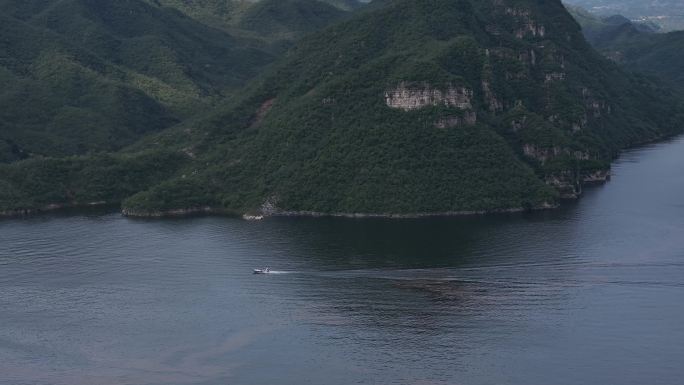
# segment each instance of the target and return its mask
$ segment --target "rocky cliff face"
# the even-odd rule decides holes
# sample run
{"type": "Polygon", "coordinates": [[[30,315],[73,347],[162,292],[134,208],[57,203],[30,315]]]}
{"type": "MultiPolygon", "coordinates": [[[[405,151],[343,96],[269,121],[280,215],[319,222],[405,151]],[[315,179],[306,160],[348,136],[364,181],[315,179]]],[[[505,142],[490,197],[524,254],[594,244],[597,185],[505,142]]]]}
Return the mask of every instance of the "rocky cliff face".
{"type": "Polygon", "coordinates": [[[467,125],[473,125],[477,123],[477,113],[473,111],[467,111],[461,116],[449,116],[443,117],[437,120],[434,125],[435,127],[444,129],[445,128],[449,128],[462,126],[467,125]]]}
{"type": "Polygon", "coordinates": [[[586,173],[578,173],[575,171],[568,170],[549,175],[545,178],[546,183],[555,188],[559,193],[561,199],[577,199],[583,194],[583,185],[591,185],[602,184],[611,179],[611,171],[607,169],[605,170],[598,170],[586,173]]]}
{"type": "Polygon", "coordinates": [[[472,109],[471,101],[473,97],[473,91],[464,87],[449,86],[444,89],[439,89],[432,86],[428,83],[413,84],[402,82],[394,88],[386,90],[385,95],[386,104],[390,107],[407,111],[420,109],[429,106],[437,106],[441,105],[464,110],[472,109]]]}
{"type": "Polygon", "coordinates": [[[517,28],[514,33],[517,39],[522,39],[529,35],[536,37],[544,37],[546,33],[546,29],[544,25],[539,24],[532,16],[532,12],[528,9],[507,7],[504,13],[513,19],[517,22],[517,28]]]}

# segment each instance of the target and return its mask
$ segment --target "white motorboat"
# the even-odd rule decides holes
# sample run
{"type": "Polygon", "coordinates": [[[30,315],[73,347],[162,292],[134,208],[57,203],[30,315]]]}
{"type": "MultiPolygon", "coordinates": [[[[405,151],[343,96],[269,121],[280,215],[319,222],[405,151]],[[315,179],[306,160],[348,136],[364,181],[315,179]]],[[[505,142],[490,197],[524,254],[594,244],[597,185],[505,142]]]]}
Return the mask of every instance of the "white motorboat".
{"type": "Polygon", "coordinates": [[[262,269],[254,269],[253,273],[256,274],[269,274],[271,272],[270,269],[271,268],[266,268],[262,269]]]}

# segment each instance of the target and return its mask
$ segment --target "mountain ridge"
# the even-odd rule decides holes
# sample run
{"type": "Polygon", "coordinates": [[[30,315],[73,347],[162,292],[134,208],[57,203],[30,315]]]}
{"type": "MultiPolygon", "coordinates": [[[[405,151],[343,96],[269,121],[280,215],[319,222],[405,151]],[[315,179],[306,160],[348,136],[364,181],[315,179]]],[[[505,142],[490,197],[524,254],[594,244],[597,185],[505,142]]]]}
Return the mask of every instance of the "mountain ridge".
{"type": "MultiPolygon", "coordinates": [[[[167,178],[137,185],[138,191],[121,200],[123,211],[133,216],[201,212],[284,214],[329,214],[404,215],[522,210],[554,206],[560,197],[578,197],[582,183],[607,179],[610,162],[622,148],[679,133],[682,110],[676,98],[643,77],[627,74],[595,52],[583,39],[580,29],[559,1],[473,1],[424,0],[393,2],[372,8],[302,40],[265,74],[249,85],[239,98],[209,114],[147,138],[117,157],[130,157],[137,153],[180,154],[174,169],[166,168],[167,178]]],[[[105,189],[63,181],[72,193],[70,197],[46,182],[24,205],[39,207],[48,203],[47,196],[71,203],[108,196],[105,189]]],[[[5,190],[27,191],[22,178],[6,176],[21,168],[25,175],[34,172],[33,166],[22,163],[0,169],[0,180],[9,181],[5,190]]],[[[6,210],[18,208],[0,193],[0,202],[6,210]]],[[[78,176],[78,164],[71,167],[78,176]]]]}
{"type": "Polygon", "coordinates": [[[0,93],[6,112],[0,115],[0,162],[10,162],[33,156],[60,156],[102,151],[115,151],[151,132],[159,131],[215,105],[230,97],[285,51],[296,39],[345,16],[347,12],[317,0],[262,1],[245,8],[247,21],[253,9],[268,9],[274,4],[293,19],[292,23],[274,20],[272,13],[256,15],[266,25],[277,25],[277,33],[270,34],[247,25],[224,29],[211,26],[159,1],[135,0],[104,2],[89,0],[0,0],[3,22],[2,30],[4,43],[0,48],[0,80],[5,88],[0,93]],[[322,12],[306,12],[309,6],[322,12]],[[136,105],[142,106],[136,115],[136,105]]]}
{"type": "Polygon", "coordinates": [[[8,12],[2,15],[3,44],[0,48],[0,64],[4,88],[0,93],[4,107],[0,119],[0,142],[18,150],[0,152],[0,162],[31,156],[53,156],[81,154],[93,151],[113,151],[131,143],[147,133],[169,127],[197,110],[211,105],[228,90],[238,88],[273,59],[272,55],[260,49],[259,43],[235,37],[199,24],[177,13],[160,10],[140,1],[109,2],[102,4],[90,0],[46,1],[27,1],[3,0],[0,7],[8,12]]]}
{"type": "MultiPolygon", "coordinates": [[[[404,2],[365,17],[368,19],[381,19],[385,22],[361,33],[364,43],[339,33],[333,28],[307,39],[297,49],[308,51],[304,53],[296,52],[290,55],[292,62],[289,66],[297,71],[288,72],[286,64],[275,77],[287,79],[289,84],[283,96],[278,96],[279,92],[265,89],[262,99],[256,97],[250,109],[256,110],[268,100],[271,107],[267,116],[259,123],[263,126],[256,130],[251,124],[242,130],[254,129],[251,135],[260,135],[260,131],[267,131],[257,145],[242,143],[222,148],[219,152],[224,154],[237,153],[234,158],[223,159],[219,161],[214,157],[210,163],[225,164],[239,164],[240,170],[226,171],[222,165],[216,172],[221,176],[207,176],[205,180],[198,181],[205,189],[212,185],[211,180],[220,180],[228,176],[237,185],[242,185],[254,175],[260,175],[258,184],[246,189],[248,191],[263,191],[255,197],[245,199],[243,191],[236,194],[224,193],[231,188],[219,182],[215,190],[224,192],[208,200],[210,206],[226,207],[229,211],[252,210],[273,211],[268,206],[275,206],[282,212],[323,213],[405,213],[412,210],[422,213],[429,212],[504,210],[514,208],[546,207],[551,202],[555,201],[554,194],[527,177],[519,176],[530,186],[537,186],[538,192],[533,194],[529,191],[520,193],[520,197],[533,197],[536,193],[546,198],[535,198],[526,203],[524,199],[509,201],[505,204],[493,203],[499,200],[506,201],[506,195],[511,193],[505,186],[501,186],[501,190],[494,192],[492,187],[497,185],[496,178],[485,182],[477,181],[478,176],[468,176],[464,173],[467,161],[455,166],[462,173],[458,176],[467,179],[470,186],[480,185],[478,188],[465,188],[461,193],[469,197],[454,206],[461,210],[443,210],[438,206],[445,201],[438,198],[421,196],[420,187],[427,185],[422,182],[413,187],[414,191],[408,191],[398,185],[394,186],[397,194],[387,194],[393,197],[414,194],[415,198],[403,199],[393,205],[384,200],[382,192],[374,190],[373,183],[357,180],[358,176],[340,181],[330,180],[331,176],[350,171],[338,165],[350,162],[349,169],[363,169],[363,165],[353,163],[358,159],[363,159],[363,154],[355,153],[353,148],[348,148],[353,138],[347,138],[338,145],[345,149],[336,155],[330,153],[331,139],[325,135],[314,140],[319,134],[312,122],[317,122],[318,126],[335,125],[329,118],[308,114],[306,108],[315,109],[320,116],[324,109],[310,104],[313,96],[318,96],[320,104],[333,111],[339,105],[344,105],[344,109],[355,109],[363,111],[359,106],[361,94],[368,104],[376,106],[375,114],[383,114],[383,119],[391,119],[387,107],[393,104],[381,105],[382,97],[377,97],[383,94],[387,97],[388,87],[399,87],[404,82],[414,83],[408,89],[396,90],[399,94],[423,93],[447,95],[452,94],[455,98],[453,102],[449,102],[446,109],[442,109],[435,105],[432,114],[426,114],[423,118],[436,119],[432,122],[421,121],[418,125],[453,126],[461,126],[470,119],[464,112],[455,111],[449,106],[458,106],[464,95],[474,91],[479,94],[480,101],[472,100],[472,104],[479,103],[483,107],[477,112],[478,118],[486,119],[503,120],[509,127],[519,125],[526,126],[522,134],[509,138],[510,132],[501,133],[499,128],[492,131],[465,127],[460,129],[461,134],[465,132],[474,135],[492,135],[478,139],[487,141],[492,148],[497,148],[495,143],[519,141],[515,146],[524,159],[531,160],[532,166],[525,162],[520,162],[513,154],[508,162],[521,167],[536,167],[549,184],[554,185],[566,196],[575,196],[580,193],[578,183],[567,180],[577,177],[591,181],[607,177],[608,164],[618,148],[631,145],[639,141],[639,133],[628,134],[626,129],[624,133],[615,126],[603,132],[608,138],[615,138],[616,144],[611,145],[607,142],[587,151],[587,146],[582,150],[581,142],[573,144],[566,134],[558,133],[548,121],[549,117],[541,119],[523,107],[516,108],[516,100],[508,101],[508,113],[487,117],[486,111],[504,109],[500,100],[485,84],[489,83],[487,79],[477,80],[475,84],[470,84],[469,91],[462,89],[462,79],[458,80],[460,75],[477,78],[482,75],[467,75],[467,71],[481,72],[482,68],[459,68],[463,73],[451,79],[448,74],[440,73],[441,69],[434,66],[434,62],[416,62],[417,68],[408,67],[393,76],[395,80],[389,81],[383,80],[383,86],[376,89],[371,86],[372,78],[367,78],[357,84],[355,79],[366,74],[350,72],[350,77],[328,83],[325,79],[328,74],[335,74],[338,67],[343,72],[354,63],[364,62],[364,48],[369,54],[372,62],[382,60],[382,52],[379,47],[387,49],[389,38],[394,39],[396,46],[389,51],[401,51],[408,48],[406,42],[411,36],[421,36],[433,34],[439,36],[453,32],[438,29],[448,25],[452,28],[460,23],[468,31],[482,34],[482,39],[490,39],[498,34],[485,31],[491,26],[473,19],[475,12],[474,8],[468,9],[473,4],[468,2],[418,2],[411,4],[404,2]],[[421,12],[432,17],[444,17],[444,15],[454,15],[456,11],[462,11],[462,15],[456,15],[456,19],[462,19],[457,23],[447,23],[449,18],[443,22],[426,21],[421,28],[425,28],[422,32],[399,30],[395,30],[396,36],[390,37],[383,31],[384,25],[400,25],[400,20],[408,14],[413,22],[420,19],[410,12],[421,12]],[[284,148],[278,143],[289,142],[293,140],[282,136],[285,127],[298,127],[309,127],[307,132],[300,132],[295,134],[300,140],[307,139],[307,144],[301,148],[295,147],[287,154],[276,155],[284,148]],[[280,127],[262,127],[272,124],[268,116],[278,115],[283,97],[289,98],[294,96],[297,100],[292,101],[293,107],[303,102],[308,106],[303,110],[297,107],[293,110],[287,109],[282,118],[274,118],[280,127]],[[332,157],[328,166],[321,166],[322,160],[310,163],[305,160],[297,161],[298,155],[292,151],[312,152],[310,156],[318,159],[322,156],[332,157]],[[447,9],[441,12],[439,16],[425,8],[443,3],[447,9]],[[488,192],[493,195],[480,205],[467,206],[479,200],[482,192],[488,192]],[[345,100],[345,95],[335,90],[347,88],[354,95],[351,100],[345,100]],[[245,165],[245,159],[263,152],[261,157],[252,161],[254,166],[245,165]],[[337,49],[327,53],[322,47],[330,44],[333,40],[337,49]],[[582,176],[569,176],[575,166],[581,167],[582,176]],[[423,82],[426,73],[433,77],[432,85],[423,82]],[[263,168],[273,167],[273,174],[263,174],[263,168]],[[285,164],[295,169],[283,174],[285,164]],[[400,18],[395,22],[387,19],[387,15],[400,18]],[[375,93],[374,100],[365,96],[371,91],[375,93]],[[361,88],[361,83],[365,89],[362,94],[354,93],[361,88]],[[537,140],[537,144],[523,143],[532,139],[537,140]],[[251,148],[246,155],[240,148],[251,148]],[[242,171],[250,176],[238,177],[242,171]],[[323,148],[316,144],[320,139],[323,148]],[[407,8],[396,11],[402,5],[407,8]],[[579,155],[570,155],[574,152],[579,151],[579,155]],[[307,116],[301,119],[293,118],[299,116],[307,116]],[[279,184],[275,188],[268,184],[279,184]],[[289,122],[284,119],[285,115],[289,117],[289,122]],[[358,202],[372,202],[364,205],[358,202]],[[321,62],[315,66],[310,65],[317,62],[321,62]],[[631,135],[634,139],[626,139],[631,135]],[[567,144],[571,147],[563,149],[567,144]],[[571,150],[574,145],[577,149],[571,150]],[[356,155],[351,157],[350,152],[356,155]]],[[[509,17],[519,18],[519,25],[511,25],[512,38],[523,41],[526,33],[532,38],[539,37],[544,27],[530,23],[528,11],[505,8],[501,11],[509,17]],[[518,37],[522,32],[523,38],[518,37]]],[[[155,210],[164,210],[158,204],[167,200],[175,194],[166,194],[174,187],[172,183],[152,192],[148,196],[144,193],[127,201],[123,206],[133,213],[137,209],[156,205],[155,210]]],[[[368,120],[369,112],[364,111],[349,117],[349,121],[340,126],[336,131],[339,135],[345,136],[359,116],[363,116],[364,125],[358,133],[360,139],[374,126],[382,126],[382,122],[368,120]]],[[[609,113],[609,108],[594,96],[588,96],[590,90],[577,90],[585,97],[583,109],[591,113],[592,117],[600,117],[602,113],[609,113]]],[[[538,77],[537,81],[547,85],[564,81],[562,71],[556,72],[546,68],[538,73],[530,75],[538,77]]],[[[374,178],[376,186],[384,190],[388,190],[388,182],[382,182],[392,175],[379,170],[374,176],[371,170],[371,175],[366,178],[374,178]]],[[[338,27],[340,31],[356,31],[369,26],[370,22],[360,22],[356,19],[338,27]]],[[[604,75],[609,77],[611,72],[620,73],[619,69],[592,53],[594,61],[609,71],[604,75]]],[[[439,180],[450,173],[446,169],[439,173],[433,165],[426,173],[433,172],[440,176],[427,184],[442,183],[439,180]]],[[[551,54],[550,62],[560,70],[564,64],[551,54]]],[[[456,44],[459,50],[468,48],[471,42],[467,39],[456,44]]],[[[398,115],[393,123],[400,126],[407,117],[398,115]]],[[[342,119],[345,111],[338,111],[342,116],[332,113],[336,122],[342,119]]],[[[417,169],[424,166],[414,164],[404,169],[410,174],[413,167],[417,169]]],[[[377,156],[384,156],[393,151],[385,147],[377,156]]],[[[403,57],[394,58],[385,59],[392,62],[406,62],[403,57]]],[[[590,50],[586,43],[579,42],[579,50],[590,50]]],[[[397,145],[399,139],[389,136],[387,142],[397,145]]],[[[572,26],[571,19],[567,17],[562,21],[562,25],[572,26]]],[[[482,59],[460,60],[459,66],[482,59]]],[[[407,127],[405,133],[409,135],[418,135],[416,131],[407,127]]],[[[566,130],[574,130],[574,123],[565,122],[566,130]]],[[[371,73],[388,73],[383,69],[369,69],[371,73]]],[[[452,188],[458,187],[460,182],[444,182],[452,188]]],[[[578,27],[572,27],[577,39],[581,39],[578,27]]],[[[380,158],[369,162],[369,165],[383,164],[380,158]]],[[[475,47],[470,53],[477,57],[481,52],[475,47]]],[[[556,119],[556,125],[561,124],[563,117],[549,116],[556,119]]],[[[410,58],[427,55],[414,53],[410,58]]],[[[528,51],[527,57],[528,65],[532,59],[528,51]]],[[[521,90],[510,90],[515,94],[520,94],[521,90]]],[[[481,11],[484,15],[492,10],[487,9],[481,11]]],[[[359,148],[368,148],[361,141],[359,148]]],[[[234,120],[232,118],[218,119],[218,121],[234,120]]],[[[182,185],[186,188],[189,182],[185,180],[182,185]]],[[[450,193],[445,191],[443,197],[449,197],[450,193]]],[[[403,185],[407,182],[400,179],[398,183],[403,185]]],[[[420,179],[417,175],[413,174],[416,181],[420,179]]],[[[507,71],[501,69],[499,76],[507,71]]],[[[480,155],[474,154],[470,161],[480,155]]],[[[533,99],[526,102],[534,105],[533,99]]],[[[431,134],[440,135],[444,133],[434,132],[431,134]]],[[[612,87],[623,87],[620,83],[612,87]]],[[[644,140],[655,140],[654,136],[644,140]]],[[[410,107],[407,114],[413,114],[410,107]]],[[[420,108],[414,113],[420,115],[420,108]]],[[[216,127],[218,133],[223,129],[216,127]]],[[[507,150],[501,148],[503,155],[507,150]]],[[[581,118],[576,124],[582,124],[581,118]]],[[[465,146],[465,150],[474,146],[465,146]]],[[[479,176],[487,175],[483,171],[479,176]]],[[[249,141],[256,140],[251,136],[249,141]]],[[[388,77],[393,78],[390,71],[388,77]]],[[[500,175],[499,179],[507,179],[500,175]]],[[[418,136],[413,140],[420,140],[418,136]]],[[[440,100],[437,104],[444,102],[440,100]]]]}

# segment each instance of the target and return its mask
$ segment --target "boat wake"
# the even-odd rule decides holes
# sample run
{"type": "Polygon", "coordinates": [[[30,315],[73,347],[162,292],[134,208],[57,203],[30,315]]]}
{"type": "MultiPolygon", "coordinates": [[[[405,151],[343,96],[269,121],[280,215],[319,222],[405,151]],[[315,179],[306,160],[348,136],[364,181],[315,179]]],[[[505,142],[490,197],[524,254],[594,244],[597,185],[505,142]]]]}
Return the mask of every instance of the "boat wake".
{"type": "Polygon", "coordinates": [[[295,273],[292,271],[283,271],[267,269],[254,269],[254,274],[260,274],[275,275],[288,274],[295,273]]]}

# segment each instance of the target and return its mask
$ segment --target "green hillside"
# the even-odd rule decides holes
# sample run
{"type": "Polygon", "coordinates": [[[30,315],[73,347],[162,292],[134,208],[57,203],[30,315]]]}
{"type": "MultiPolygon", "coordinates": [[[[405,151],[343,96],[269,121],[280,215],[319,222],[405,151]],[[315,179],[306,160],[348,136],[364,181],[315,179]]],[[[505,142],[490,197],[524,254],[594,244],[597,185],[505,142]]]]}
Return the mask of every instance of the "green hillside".
{"type": "Polygon", "coordinates": [[[0,98],[4,107],[0,115],[0,162],[7,162],[34,156],[57,156],[116,150],[151,132],[159,131],[208,109],[230,96],[258,74],[297,39],[342,18],[358,3],[354,1],[280,0],[247,1],[207,0],[197,1],[147,0],[98,1],[94,0],[0,0],[2,43],[0,47],[0,98]]]}
{"type": "Polygon", "coordinates": [[[196,125],[212,133],[210,141],[196,144],[198,161],[192,176],[170,181],[125,202],[131,213],[189,207],[185,199],[197,197],[197,185],[206,196],[202,204],[228,211],[270,210],[287,211],[397,213],[480,211],[539,206],[554,202],[558,193],[569,196],[577,195],[581,181],[600,178],[620,148],[674,133],[675,106],[645,79],[630,77],[592,50],[585,42],[578,27],[559,2],[516,2],[516,6],[498,6],[491,2],[445,1],[400,1],[360,16],[306,40],[240,104],[196,125]],[[452,93],[457,100],[452,104],[436,103],[408,111],[388,106],[387,93],[452,93]]]}
{"type": "Polygon", "coordinates": [[[268,35],[255,34],[257,37],[272,40],[290,40],[338,18],[344,13],[358,8],[363,4],[355,0],[197,0],[193,1],[179,0],[146,0],[153,4],[175,9],[205,24],[233,32],[244,33],[246,27],[247,31],[268,31],[268,35]]]}
{"type": "Polygon", "coordinates": [[[684,31],[666,33],[665,34],[649,35],[640,35],[630,40],[621,40],[614,42],[607,49],[609,54],[625,67],[633,71],[644,73],[661,78],[669,85],[677,87],[680,91],[684,91],[684,44],[684,31]]]}
{"type": "Polygon", "coordinates": [[[256,2],[253,0],[196,0],[192,1],[182,0],[147,0],[150,4],[174,9],[204,24],[210,25],[216,28],[229,29],[237,23],[242,12],[256,2]]]}
{"type": "Polygon", "coordinates": [[[2,39],[0,46],[0,99],[3,107],[0,113],[0,162],[41,155],[54,156],[114,150],[131,143],[145,134],[166,128],[201,109],[209,106],[256,75],[274,57],[261,49],[262,43],[231,36],[225,32],[205,26],[175,11],[161,9],[137,0],[106,2],[86,0],[43,1],[32,0],[1,0],[0,35],[2,39]]]}
{"type": "Polygon", "coordinates": [[[243,29],[256,32],[261,36],[279,39],[294,39],[299,35],[309,33],[320,29],[344,17],[348,12],[325,2],[314,0],[262,0],[244,11],[237,26],[243,29]]]}
{"type": "Polygon", "coordinates": [[[20,162],[0,169],[0,207],[7,210],[95,201],[116,201],[137,187],[139,192],[124,200],[124,211],[133,215],[156,215],[171,212],[209,210],[217,212],[421,214],[539,208],[555,204],[560,196],[576,197],[583,182],[604,180],[611,161],[621,148],[678,133],[683,115],[677,98],[645,78],[628,74],[593,50],[585,41],[578,26],[559,1],[401,0],[375,4],[371,9],[304,39],[269,71],[241,92],[241,96],[210,114],[193,119],[144,140],[108,160],[113,168],[140,153],[179,157],[175,162],[161,163],[149,179],[117,192],[87,183],[88,160],[79,158],[56,162],[61,173],[40,171],[52,163],[20,162]],[[20,175],[36,175],[44,189],[37,195],[20,175]]]}

